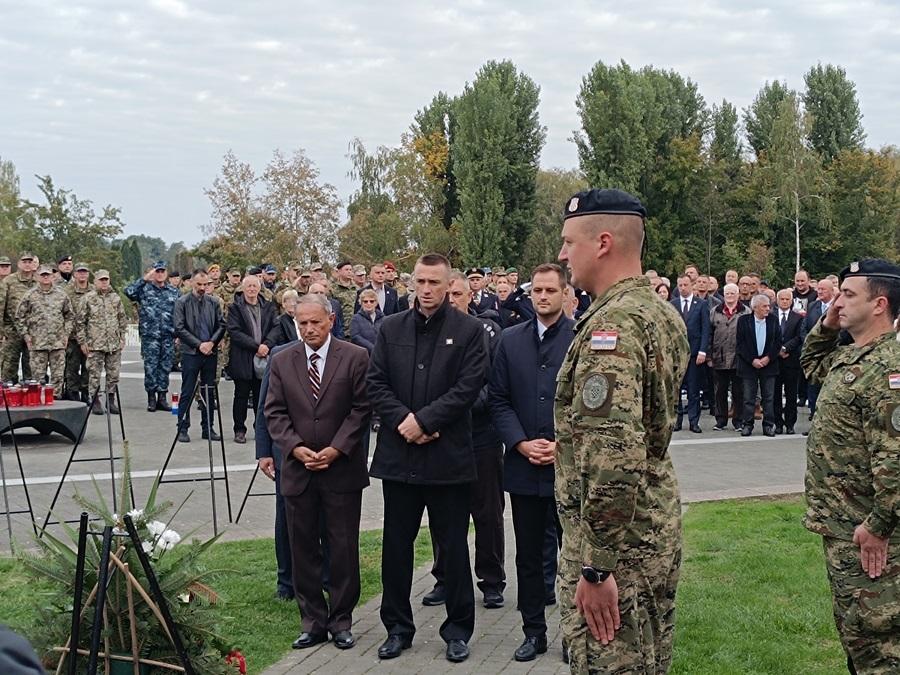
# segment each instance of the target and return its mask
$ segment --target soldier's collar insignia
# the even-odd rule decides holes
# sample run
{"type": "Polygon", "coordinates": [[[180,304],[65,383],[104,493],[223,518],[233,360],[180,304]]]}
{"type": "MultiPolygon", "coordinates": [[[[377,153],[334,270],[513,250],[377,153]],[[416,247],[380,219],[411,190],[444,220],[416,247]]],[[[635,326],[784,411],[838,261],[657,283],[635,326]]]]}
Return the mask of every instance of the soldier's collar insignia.
{"type": "Polygon", "coordinates": [[[846,372],[843,378],[843,382],[847,384],[849,384],[855,381],[856,377],[855,373],[851,372],[853,371],[849,371],[847,372],[846,372]]]}
{"type": "Polygon", "coordinates": [[[893,373],[889,375],[889,389],[900,389],[900,373],[893,373]]]}
{"type": "Polygon", "coordinates": [[[570,201],[568,208],[569,212],[574,212],[576,211],[578,207],[579,201],[578,197],[573,197],[570,201]]]}

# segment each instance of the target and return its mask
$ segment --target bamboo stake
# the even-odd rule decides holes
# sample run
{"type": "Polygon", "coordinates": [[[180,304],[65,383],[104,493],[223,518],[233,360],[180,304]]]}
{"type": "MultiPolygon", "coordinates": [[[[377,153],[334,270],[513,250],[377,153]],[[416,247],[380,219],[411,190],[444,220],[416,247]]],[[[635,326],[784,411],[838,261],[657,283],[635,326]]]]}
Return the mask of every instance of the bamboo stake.
{"type": "MultiPolygon", "coordinates": [[[[144,658],[138,660],[142,664],[164,668],[178,672],[185,672],[184,668],[178,665],[168,663],[144,658]]],[[[108,656],[112,660],[128,662],[132,662],[132,657],[112,654],[108,656]]],[[[67,653],[71,649],[62,647],[56,647],[52,650],[67,653]]],[[[83,649],[78,649],[77,653],[81,655],[89,655],[89,650],[83,649]]],[[[106,657],[106,653],[101,652],[97,655],[106,657]]]]}
{"type": "MultiPolygon", "coordinates": [[[[137,592],[148,605],[158,620],[170,641],[173,639],[157,606],[142,587],[137,579],[129,572],[126,574],[137,592]]],[[[110,558],[119,568],[124,570],[124,564],[116,557],[110,558]]]]}
{"type": "Polygon", "coordinates": [[[136,627],[136,618],[134,609],[133,590],[130,579],[130,575],[129,563],[123,564],[123,572],[125,576],[128,612],[131,630],[131,642],[134,671],[134,675],[140,675],[140,659],[136,627]]]}

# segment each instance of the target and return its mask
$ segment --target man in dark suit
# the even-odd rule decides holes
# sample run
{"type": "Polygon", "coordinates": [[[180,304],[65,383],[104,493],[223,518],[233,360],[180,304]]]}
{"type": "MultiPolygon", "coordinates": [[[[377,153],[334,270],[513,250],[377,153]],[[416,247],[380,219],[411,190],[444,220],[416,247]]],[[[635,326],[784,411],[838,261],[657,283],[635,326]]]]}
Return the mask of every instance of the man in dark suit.
{"type": "MultiPolygon", "coordinates": [[[[370,288],[375,291],[378,298],[379,307],[384,315],[387,316],[399,312],[399,301],[397,291],[386,283],[386,274],[384,265],[378,264],[372,266],[370,273],[371,282],[362,288],[370,288]]],[[[354,308],[354,313],[358,312],[360,307],[359,300],[359,293],[358,291],[354,308]]]]}
{"type": "Polygon", "coordinates": [[[380,617],[389,635],[377,652],[381,659],[395,658],[410,647],[416,630],[410,600],[413,569],[413,546],[426,507],[432,536],[444,557],[447,618],[440,627],[440,635],[447,643],[446,658],[456,663],[468,658],[468,642],[474,630],[474,594],[467,541],[471,487],[477,476],[472,437],[471,409],[483,386],[488,364],[487,338],[481,320],[450,308],[447,296],[451,273],[449,261],[439,253],[420,257],[414,268],[415,303],[409,311],[385,317],[372,354],[368,378],[369,396],[381,422],[370,475],[381,479],[384,499],[384,539],[382,549],[383,594],[380,617]]]}
{"type": "Polygon", "coordinates": [[[770,313],[770,301],[767,295],[757,294],[751,298],[751,314],[741,316],[738,320],[736,339],[737,371],[742,380],[744,406],[742,436],[750,436],[753,430],[756,397],[759,391],[762,400],[763,414],[763,433],[767,436],[775,436],[774,392],[780,351],[782,344],[777,318],[770,313]]]}
{"type": "MultiPolygon", "coordinates": [[[[835,293],[835,287],[833,282],[827,278],[819,281],[816,288],[817,298],[808,305],[802,328],[802,341],[805,341],[806,337],[812,330],[821,317],[826,314],[834,299],[835,293]]],[[[812,383],[808,383],[807,390],[807,400],[811,419],[815,412],[820,386],[812,383]]],[[[808,431],[803,433],[808,436],[808,431]]]]}
{"type": "Polygon", "coordinates": [[[800,355],[803,342],[802,328],[803,316],[792,310],[794,299],[793,289],[783,289],[777,293],[777,305],[776,314],[782,338],[782,345],[778,358],[779,367],[776,379],[774,396],[775,434],[794,434],[797,417],[797,393],[800,374],[800,355]]]}
{"type": "Polygon", "coordinates": [[[470,288],[472,292],[472,299],[470,303],[470,308],[475,315],[480,315],[489,310],[495,311],[499,314],[499,300],[497,296],[484,287],[484,273],[482,268],[474,267],[466,270],[465,274],[469,282],[470,288]]]}
{"type": "MultiPolygon", "coordinates": [[[[682,388],[687,389],[688,399],[688,418],[691,432],[702,433],[699,423],[700,415],[700,390],[705,380],[700,368],[705,364],[710,338],[710,308],[708,302],[693,295],[693,283],[690,276],[686,274],[678,278],[677,283],[678,293],[671,303],[679,312],[686,325],[691,354],[682,388]]],[[[679,405],[675,431],[681,430],[684,410],[679,395],[679,405]]]]}
{"type": "Polygon", "coordinates": [[[320,294],[309,294],[299,299],[294,313],[302,342],[291,345],[272,359],[265,410],[270,436],[283,453],[281,485],[290,537],[294,591],[301,613],[301,633],[292,646],[300,650],[327,641],[329,631],[337,648],[349,649],[356,643],[351,631],[352,611],[360,597],[359,554],[359,529],[363,489],[369,484],[364,443],[370,409],[366,392],[367,350],[330,336],[334,318],[329,301],[320,294]],[[320,519],[314,515],[325,510],[327,526],[324,534],[331,556],[329,599],[327,604],[323,593],[320,519]]]}
{"type": "Polygon", "coordinates": [[[574,321],[563,314],[563,304],[567,283],[562,269],[557,264],[544,264],[536,268],[532,276],[531,294],[537,314],[536,318],[505,330],[502,334],[492,368],[489,390],[489,406],[493,413],[495,426],[505,446],[503,484],[510,495],[516,544],[516,567],[518,583],[518,606],[522,617],[525,640],[514,654],[515,661],[529,661],[547,650],[545,605],[556,599],[547,588],[544,571],[549,563],[555,578],[558,546],[561,536],[556,520],[556,508],[554,496],[554,464],[556,453],[553,412],[557,374],[574,335],[574,321]],[[553,525],[552,545],[548,551],[546,545],[546,529],[539,526],[549,520],[553,525]]]}

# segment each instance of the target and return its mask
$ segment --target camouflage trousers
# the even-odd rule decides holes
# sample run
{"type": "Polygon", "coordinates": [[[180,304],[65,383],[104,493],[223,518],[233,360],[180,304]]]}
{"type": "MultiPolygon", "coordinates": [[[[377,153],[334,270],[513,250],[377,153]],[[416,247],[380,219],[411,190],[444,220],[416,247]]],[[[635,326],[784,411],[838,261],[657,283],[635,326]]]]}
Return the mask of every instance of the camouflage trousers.
{"type": "Polygon", "coordinates": [[[141,353],[144,364],[144,384],[146,392],[164,392],[169,390],[169,375],[171,371],[174,359],[174,337],[152,338],[141,337],[141,353]]]}
{"type": "Polygon", "coordinates": [[[571,672],[575,675],[623,675],[627,674],[658,675],[667,673],[671,665],[674,637],[675,597],[681,562],[681,550],[642,560],[624,561],[617,570],[615,576],[618,588],[621,625],[612,642],[605,646],[593,637],[584,618],[575,607],[574,600],[576,586],[581,576],[581,562],[560,558],[557,581],[562,633],[569,650],[571,672]]]}
{"type": "Polygon", "coordinates": [[[65,349],[45,350],[36,350],[32,349],[30,353],[31,365],[33,378],[39,381],[43,378],[49,367],[49,378],[48,382],[54,387],[55,392],[61,392],[64,380],[65,362],[65,349]]]}
{"type": "Polygon", "coordinates": [[[76,340],[70,339],[67,345],[65,355],[66,362],[65,369],[65,392],[71,395],[75,395],[88,390],[88,374],[86,358],[76,340]]]}
{"type": "Polygon", "coordinates": [[[87,366],[89,377],[89,389],[91,396],[100,387],[101,374],[105,369],[106,375],[106,393],[113,393],[116,389],[119,381],[121,361],[121,349],[111,352],[95,351],[91,351],[87,358],[87,366]]]}
{"type": "Polygon", "coordinates": [[[6,337],[3,345],[1,362],[2,360],[2,377],[3,381],[18,381],[19,363],[21,358],[23,380],[31,379],[32,373],[30,358],[28,350],[24,339],[16,335],[6,337]]]}
{"type": "Polygon", "coordinates": [[[888,564],[880,578],[873,580],[866,575],[861,566],[859,546],[850,541],[827,537],[823,539],[827,571],[832,593],[834,618],[843,648],[859,675],[900,674],[900,556],[893,541],[888,549],[888,564]]]}

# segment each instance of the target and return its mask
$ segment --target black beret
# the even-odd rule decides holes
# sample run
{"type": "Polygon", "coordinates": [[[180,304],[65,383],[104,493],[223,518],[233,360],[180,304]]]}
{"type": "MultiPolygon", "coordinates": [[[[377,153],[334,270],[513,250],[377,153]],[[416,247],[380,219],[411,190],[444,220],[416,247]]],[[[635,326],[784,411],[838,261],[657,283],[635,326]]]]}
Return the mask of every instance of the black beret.
{"type": "Polygon", "coordinates": [[[258,275],[262,273],[262,268],[258,266],[253,266],[248,269],[247,274],[254,275],[258,275]]]}
{"type": "Polygon", "coordinates": [[[472,267],[465,271],[465,277],[475,276],[484,277],[484,273],[482,269],[478,267],[472,267]]]}
{"type": "Polygon", "coordinates": [[[897,281],[900,281],[900,266],[883,259],[878,259],[870,258],[852,262],[840,272],[839,277],[840,282],[849,277],[858,277],[879,278],[897,281]]]}
{"type": "Polygon", "coordinates": [[[67,255],[58,259],[57,264],[61,264],[63,262],[72,262],[73,259],[71,255],[67,255]]]}
{"type": "Polygon", "coordinates": [[[626,192],[615,189],[592,189],[577,193],[568,200],[564,209],[564,219],[591,214],[614,214],[638,216],[644,220],[647,216],[646,209],[637,198],[626,192]]]}

